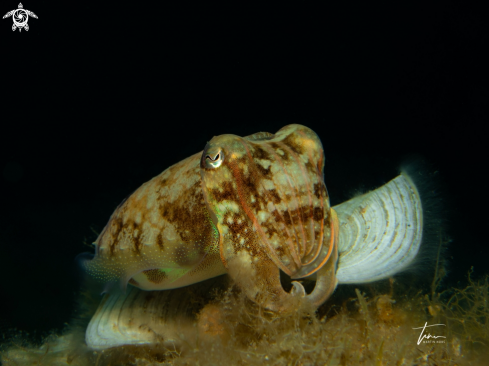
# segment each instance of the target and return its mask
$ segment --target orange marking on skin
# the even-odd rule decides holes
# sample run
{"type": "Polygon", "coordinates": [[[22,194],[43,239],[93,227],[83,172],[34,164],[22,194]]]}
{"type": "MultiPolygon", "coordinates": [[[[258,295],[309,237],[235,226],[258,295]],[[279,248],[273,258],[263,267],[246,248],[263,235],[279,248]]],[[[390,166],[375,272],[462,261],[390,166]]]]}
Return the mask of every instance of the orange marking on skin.
{"type": "Polygon", "coordinates": [[[327,255],[325,257],[318,266],[318,267],[312,270],[306,274],[302,275],[301,278],[306,277],[312,274],[324,266],[325,264],[329,259],[333,251],[334,245],[336,245],[337,241],[338,241],[339,231],[338,229],[339,227],[337,223],[337,216],[334,210],[332,208],[332,214],[330,226],[331,231],[330,244],[327,255]]]}

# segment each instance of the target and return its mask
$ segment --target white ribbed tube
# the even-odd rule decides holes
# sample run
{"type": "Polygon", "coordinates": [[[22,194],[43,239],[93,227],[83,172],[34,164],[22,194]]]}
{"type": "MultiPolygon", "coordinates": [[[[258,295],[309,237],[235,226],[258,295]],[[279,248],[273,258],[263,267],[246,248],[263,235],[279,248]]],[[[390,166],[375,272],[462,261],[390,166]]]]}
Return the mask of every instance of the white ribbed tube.
{"type": "Polygon", "coordinates": [[[170,347],[178,342],[182,333],[190,334],[195,331],[194,313],[197,311],[195,298],[210,291],[211,287],[223,279],[215,278],[193,285],[177,289],[161,291],[144,291],[132,286],[128,286],[126,291],[115,290],[105,296],[91,320],[87,328],[85,338],[87,344],[91,349],[100,350],[123,345],[137,345],[158,343],[170,347]]]}
{"type": "Polygon", "coordinates": [[[423,220],[421,203],[418,192],[413,182],[406,174],[403,173],[378,189],[352,199],[334,207],[338,215],[340,225],[339,236],[339,261],[336,275],[339,284],[372,282],[389,277],[405,269],[414,259],[419,249],[422,237],[423,220]]]}

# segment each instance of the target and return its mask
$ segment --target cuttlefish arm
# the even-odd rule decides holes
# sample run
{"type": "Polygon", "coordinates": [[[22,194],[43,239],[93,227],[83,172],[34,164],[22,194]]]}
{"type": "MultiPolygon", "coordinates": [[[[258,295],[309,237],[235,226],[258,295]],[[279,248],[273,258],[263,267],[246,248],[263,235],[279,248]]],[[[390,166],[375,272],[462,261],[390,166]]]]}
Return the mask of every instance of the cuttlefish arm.
{"type": "Polygon", "coordinates": [[[211,219],[206,207],[200,181],[200,169],[199,164],[201,153],[198,153],[172,166],[140,187],[117,208],[95,243],[95,256],[89,261],[86,256],[81,257],[82,265],[89,274],[107,284],[107,289],[117,282],[124,290],[128,283],[145,290],[162,290],[180,287],[199,282],[226,272],[221,260],[219,250],[219,237],[217,229],[211,219]]]}
{"type": "Polygon", "coordinates": [[[319,306],[334,290],[337,284],[335,277],[337,254],[338,222],[335,213],[331,210],[323,176],[324,157],[322,145],[317,135],[307,127],[299,125],[288,125],[275,134],[261,133],[243,138],[233,135],[223,135],[213,138],[204,149],[200,164],[205,201],[212,220],[219,231],[220,256],[229,274],[250,298],[269,309],[281,312],[288,312],[297,309],[302,303],[315,307],[319,306]],[[314,291],[307,296],[300,282],[294,282],[290,293],[284,291],[280,282],[280,269],[295,280],[317,273],[317,282],[314,291]]]}

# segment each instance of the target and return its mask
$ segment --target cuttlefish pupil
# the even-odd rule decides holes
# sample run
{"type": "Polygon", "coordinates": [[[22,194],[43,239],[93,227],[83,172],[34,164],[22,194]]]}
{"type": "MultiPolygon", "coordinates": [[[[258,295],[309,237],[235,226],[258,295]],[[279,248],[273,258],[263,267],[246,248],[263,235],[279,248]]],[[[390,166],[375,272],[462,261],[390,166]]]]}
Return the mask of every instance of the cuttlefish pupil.
{"type": "Polygon", "coordinates": [[[224,154],[221,148],[210,148],[208,149],[207,149],[205,154],[203,154],[205,157],[205,168],[207,168],[214,169],[219,167],[222,163],[224,159],[224,154]]]}

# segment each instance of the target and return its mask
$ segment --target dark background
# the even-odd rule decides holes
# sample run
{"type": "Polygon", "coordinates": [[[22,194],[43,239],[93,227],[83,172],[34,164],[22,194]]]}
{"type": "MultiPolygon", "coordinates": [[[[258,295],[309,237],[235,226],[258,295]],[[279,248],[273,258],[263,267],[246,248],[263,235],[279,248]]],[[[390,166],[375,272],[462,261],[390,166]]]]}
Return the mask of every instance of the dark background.
{"type": "MultiPolygon", "coordinates": [[[[29,19],[30,31],[11,31],[12,18],[0,21],[1,70],[0,159],[0,331],[12,326],[35,335],[62,328],[73,314],[78,286],[74,257],[89,249],[82,242],[92,243],[102,228],[119,202],[144,182],[180,160],[202,149],[215,134],[231,133],[243,136],[260,131],[275,132],[286,124],[301,123],[314,129],[323,141],[326,157],[325,179],[333,205],[348,199],[355,189],[373,189],[396,176],[400,164],[414,154],[423,157],[438,180],[436,191],[445,203],[446,229],[452,240],[447,253],[450,263],[446,286],[465,285],[469,268],[474,265],[474,278],[486,274],[489,251],[486,238],[487,204],[487,108],[488,90],[484,72],[488,64],[481,58],[487,51],[487,21],[482,12],[446,2],[436,7],[418,6],[405,1],[399,6],[341,5],[318,8],[281,4],[274,7],[237,5],[227,6],[185,4],[168,6],[155,1],[135,2],[72,2],[23,1],[24,8],[33,11],[40,19],[29,19]]],[[[2,1],[0,12],[4,14],[18,6],[15,1],[2,1]]]]}

